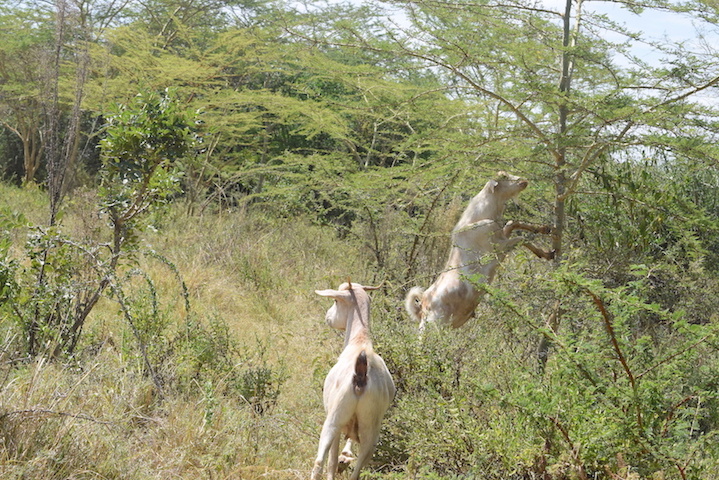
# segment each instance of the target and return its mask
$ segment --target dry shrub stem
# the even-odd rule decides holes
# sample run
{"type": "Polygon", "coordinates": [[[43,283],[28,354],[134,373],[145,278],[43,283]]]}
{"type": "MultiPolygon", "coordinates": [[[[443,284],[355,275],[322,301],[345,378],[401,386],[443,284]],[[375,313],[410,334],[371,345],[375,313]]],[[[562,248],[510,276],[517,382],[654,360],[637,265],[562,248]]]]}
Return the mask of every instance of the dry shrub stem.
{"type": "Polygon", "coordinates": [[[591,297],[601,314],[604,321],[604,325],[618,359],[622,366],[626,374],[633,391],[637,418],[637,425],[640,432],[644,431],[643,421],[637,388],[636,379],[629,366],[625,356],[622,351],[616,336],[613,325],[612,315],[608,312],[604,303],[595,293],[588,289],[585,289],[586,293],[591,297]]]}
{"type": "Polygon", "coordinates": [[[100,420],[85,414],[77,414],[66,412],[52,410],[48,409],[35,408],[31,409],[19,410],[7,412],[0,414],[0,421],[13,416],[26,416],[30,417],[45,416],[53,416],[68,417],[76,419],[83,420],[102,425],[113,426],[117,426],[117,423],[108,421],[100,420]]]}

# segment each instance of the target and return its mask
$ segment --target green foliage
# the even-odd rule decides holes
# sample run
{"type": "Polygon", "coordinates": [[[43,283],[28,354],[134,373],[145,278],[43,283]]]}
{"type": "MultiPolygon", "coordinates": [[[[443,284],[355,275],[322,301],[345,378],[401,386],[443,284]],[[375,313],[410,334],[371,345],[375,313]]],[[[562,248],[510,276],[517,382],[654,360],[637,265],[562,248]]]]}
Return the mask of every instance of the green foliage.
{"type": "MultiPolygon", "coordinates": [[[[131,108],[121,109],[109,122],[101,147],[105,164],[104,185],[100,192],[101,204],[89,207],[108,214],[112,230],[105,236],[112,239],[109,244],[97,242],[96,235],[75,239],[59,224],[34,227],[25,247],[27,263],[11,273],[9,267],[3,270],[8,277],[13,274],[14,291],[8,299],[10,316],[24,332],[25,349],[30,356],[41,355],[57,358],[62,354],[74,354],[86,320],[107,287],[111,286],[121,301],[123,284],[144,273],[127,268],[138,247],[137,236],[140,220],[150,209],[176,191],[177,181],[173,163],[176,156],[184,154],[191,146],[192,125],[168,95],[158,96],[149,95],[146,101],[139,96],[131,108]]],[[[147,315],[141,318],[157,318],[155,292],[150,288],[147,315]]],[[[152,328],[141,326],[142,330],[152,335],[152,328]]],[[[137,338],[142,345],[149,339],[137,338]]]]}
{"type": "MultiPolygon", "coordinates": [[[[373,296],[372,326],[375,349],[385,358],[399,390],[385,422],[375,459],[382,467],[371,478],[399,478],[410,475],[439,479],[464,478],[496,479],[521,478],[575,479],[648,478],[713,480],[719,422],[717,327],[714,315],[701,319],[682,302],[711,295],[715,288],[710,271],[706,280],[673,292],[678,302],[666,304],[669,293],[657,280],[692,276],[659,262],[625,265],[618,276],[601,275],[602,255],[554,269],[515,251],[507,259],[472,321],[460,330],[428,330],[420,340],[416,328],[399,309],[404,286],[392,276],[373,296]],[[543,373],[539,373],[534,349],[540,336],[550,338],[552,346],[543,373]],[[557,308],[562,315],[559,324],[549,321],[557,308]]],[[[138,248],[133,266],[114,279],[112,302],[102,318],[123,318],[112,328],[101,322],[88,326],[65,382],[84,393],[101,369],[119,363],[89,398],[111,399],[93,406],[70,395],[65,406],[54,392],[66,390],[58,380],[47,386],[48,396],[47,411],[89,415],[101,421],[111,418],[115,454],[136,460],[142,454],[126,443],[141,436],[156,449],[203,451],[201,461],[192,456],[194,475],[199,465],[225,473],[231,464],[264,469],[269,455],[277,455],[282,468],[307,469],[322,421],[321,382],[342,340],[324,330],[320,307],[312,302],[312,289],[348,273],[359,281],[376,273],[368,260],[376,257],[363,243],[374,228],[360,217],[343,240],[299,215],[291,222],[262,213],[224,214],[220,217],[183,217],[158,223],[161,232],[139,234],[165,246],[161,255],[138,248]],[[239,314],[249,319],[241,328],[231,324],[239,314]],[[231,304],[213,291],[221,283],[231,304]],[[225,445],[224,438],[236,438],[242,447],[225,445]],[[189,425],[178,426],[174,417],[188,418],[189,425]]],[[[104,458],[100,451],[68,448],[78,439],[63,434],[62,424],[52,415],[42,423],[35,413],[15,413],[2,418],[5,435],[23,449],[8,466],[41,462],[44,442],[60,445],[66,462],[56,470],[68,475],[83,469],[82,457],[104,458]]],[[[392,210],[376,219],[377,249],[391,267],[400,265],[410,240],[404,233],[412,224],[392,210]]],[[[28,411],[28,406],[12,406],[12,412],[28,411]]],[[[9,406],[19,394],[4,396],[9,406]]],[[[95,432],[88,425],[73,432],[95,432]]],[[[6,390],[24,384],[15,379],[6,390]]],[[[525,212],[515,205],[510,212],[525,212]]]]}
{"type": "Polygon", "coordinates": [[[387,320],[375,325],[378,346],[398,384],[398,395],[384,431],[392,441],[379,447],[382,455],[399,462],[413,473],[451,478],[452,473],[487,479],[532,476],[551,478],[611,478],[632,473],[641,478],[713,478],[719,429],[717,385],[717,323],[692,324],[683,311],[669,311],[652,302],[651,270],[644,266],[632,266],[628,283],[613,288],[585,275],[586,266],[568,265],[541,280],[556,299],[560,299],[561,325],[536,320],[539,313],[529,304],[506,295],[492,287],[475,323],[457,331],[431,329],[419,340],[412,325],[387,320]],[[553,349],[543,374],[538,373],[532,346],[541,335],[550,337],[553,349]]]}
{"type": "Polygon", "coordinates": [[[75,243],[57,228],[36,227],[29,236],[24,250],[30,262],[22,268],[18,268],[15,273],[17,288],[10,300],[12,307],[12,318],[21,328],[24,333],[25,351],[31,355],[39,354],[52,356],[69,347],[76,339],[73,327],[77,318],[82,312],[82,305],[91,293],[94,287],[92,279],[97,273],[93,264],[93,252],[85,250],[83,246],[75,243]]]}
{"type": "Polygon", "coordinates": [[[236,398],[258,415],[269,413],[276,404],[285,378],[281,362],[277,367],[267,359],[267,346],[258,339],[255,348],[240,348],[225,322],[215,315],[205,320],[187,312],[186,318],[180,322],[171,316],[172,304],[161,306],[158,298],[154,281],[143,274],[143,280],[139,286],[115,295],[123,300],[119,302],[130,329],[126,333],[135,340],[122,343],[129,346],[128,355],[136,358],[141,370],[154,381],[158,392],[163,396],[179,393],[186,396],[201,386],[206,403],[205,420],[211,422],[213,414],[213,397],[218,394],[236,398]]]}
{"type": "Polygon", "coordinates": [[[0,318],[5,319],[11,315],[12,298],[17,294],[18,286],[16,280],[16,273],[19,267],[17,260],[11,257],[10,252],[12,245],[10,231],[18,227],[25,225],[27,221],[22,214],[10,211],[7,207],[0,207],[0,318]]]}
{"type": "Polygon", "coordinates": [[[711,413],[717,400],[711,372],[717,352],[712,346],[717,333],[714,325],[690,325],[682,312],[671,313],[646,300],[649,287],[647,267],[639,266],[631,271],[634,279],[625,286],[611,289],[594,280],[590,281],[569,269],[558,273],[558,279],[565,288],[557,290],[567,298],[575,298],[574,305],[581,305],[582,297],[589,301],[580,310],[591,322],[581,329],[555,335],[557,379],[551,388],[559,391],[555,398],[560,404],[548,404],[545,416],[561,428],[564,441],[571,445],[578,442],[582,449],[580,460],[589,471],[599,471],[603,465],[619,462],[619,455],[643,476],[677,469],[699,479],[708,472],[706,460],[715,454],[704,445],[713,443],[717,427],[715,414],[711,413]],[[660,331],[647,331],[642,320],[648,314],[664,324],[660,331]],[[709,369],[698,375],[707,361],[709,369]],[[571,405],[565,401],[571,395],[574,400],[571,405]],[[563,412],[550,418],[551,412],[563,412]]]}
{"type": "Polygon", "coordinates": [[[108,211],[115,226],[119,228],[155,203],[163,201],[176,192],[179,184],[176,162],[190,150],[195,140],[193,133],[195,127],[169,91],[161,94],[137,95],[131,105],[120,107],[114,115],[109,116],[104,138],[100,143],[103,160],[103,183],[100,192],[104,208],[108,211]]]}
{"type": "MultiPolygon", "coordinates": [[[[56,26],[67,26],[58,81],[61,99],[88,75],[82,109],[107,122],[101,142],[100,200],[87,209],[94,226],[79,234],[66,224],[33,227],[23,246],[27,221],[4,208],[0,217],[0,314],[7,337],[2,359],[16,351],[59,359],[71,354],[78,369],[108,338],[84,338],[85,322],[103,297],[119,307],[121,372],[142,373],[149,397],[125,409],[144,430],[154,421],[154,398],[182,399],[201,408],[200,441],[179,448],[205,452],[191,460],[194,477],[206,458],[220,458],[207,475],[245,478],[247,473],[226,465],[251,465],[280,438],[290,444],[278,457],[289,451],[304,459],[320,394],[286,372],[306,372],[311,366],[285,364],[283,352],[295,331],[303,353],[308,344],[328,353],[303,308],[287,308],[320,283],[348,275],[384,280],[390,293],[374,295],[376,349],[384,355],[400,389],[377,454],[393,476],[402,472],[425,478],[607,478],[716,478],[717,386],[718,193],[715,96],[716,59],[710,43],[700,54],[670,40],[648,41],[607,16],[579,10],[587,2],[568,2],[569,15],[522,1],[464,4],[415,1],[392,5],[407,15],[393,26],[378,5],[329,5],[297,13],[287,5],[246,2],[155,0],[118,11],[104,2],[83,5],[75,23],[62,24],[32,3],[0,8],[0,120],[38,161],[51,131],[43,137],[42,86],[54,63],[48,59],[56,26]],[[414,282],[427,286],[442,269],[454,219],[469,198],[500,168],[529,177],[531,186],[506,210],[506,218],[554,225],[553,246],[563,253],[553,265],[540,265],[517,251],[510,254],[471,324],[457,332],[429,332],[421,340],[399,312],[403,293],[414,282]],[[190,210],[217,220],[215,225],[190,216],[182,246],[161,255],[142,247],[148,221],[165,234],[177,219],[156,207],[185,196],[190,210]],[[249,446],[214,448],[225,414],[239,403],[250,416],[229,429],[249,446]],[[637,39],[654,48],[666,62],[656,67],[634,56],[629,48],[637,39]],[[219,301],[205,291],[217,276],[231,286],[219,301]],[[230,326],[237,311],[253,319],[252,335],[230,326]],[[539,339],[553,347],[541,370],[534,349],[539,339]],[[186,285],[183,269],[213,269],[192,283],[186,285]],[[222,223],[237,208],[252,217],[251,222],[222,223]],[[189,303],[196,296],[224,311],[203,312],[189,303]],[[93,58],[87,67],[73,48],[87,43],[93,58]],[[261,331],[273,340],[238,346],[261,331]]],[[[26,477],[49,465],[53,476],[69,477],[87,469],[73,452],[83,438],[64,438],[60,421],[45,427],[21,415],[0,413],[4,457],[19,465],[44,455],[50,460],[22,473],[26,477]],[[50,454],[33,445],[52,435],[55,448],[50,454]],[[22,422],[39,426],[22,440],[22,422]]],[[[659,10],[678,9],[711,31],[714,20],[702,2],[678,7],[657,3],[659,10]]],[[[67,144],[81,162],[90,161],[81,144],[67,144]]],[[[314,379],[322,377],[327,359],[318,352],[314,379]]],[[[190,437],[165,433],[156,446],[190,437]]],[[[131,475],[110,467],[97,475],[131,475]]],[[[97,130],[87,121],[82,130],[90,138],[97,130]]],[[[24,165],[32,179],[36,161],[24,165]]]]}
{"type": "Polygon", "coordinates": [[[591,180],[587,177],[582,194],[569,202],[571,241],[577,248],[572,256],[579,259],[591,254],[594,258],[589,266],[595,276],[612,286],[622,285],[631,280],[631,265],[638,263],[649,265],[647,292],[650,299],[669,311],[676,312],[683,311],[693,323],[705,323],[713,321],[717,305],[713,295],[707,295],[715,281],[716,261],[715,243],[719,226],[716,221],[714,192],[717,179],[712,169],[698,169],[685,162],[668,163],[647,159],[642,161],[630,161],[609,165],[592,172],[591,180]]]}
{"type": "Polygon", "coordinates": [[[267,360],[267,346],[258,340],[255,353],[247,355],[243,363],[243,370],[236,381],[236,387],[244,401],[249,405],[256,414],[261,415],[268,413],[276,406],[282,384],[286,378],[281,364],[276,370],[267,360]]]}
{"type": "Polygon", "coordinates": [[[716,205],[711,193],[717,182],[716,175],[712,170],[701,170],[683,161],[666,162],[655,156],[637,161],[632,160],[607,164],[593,171],[591,180],[587,180],[584,192],[586,196],[571,202],[571,215],[577,218],[578,234],[593,242],[592,246],[601,255],[611,255],[612,249],[626,249],[633,252],[632,258],[665,259],[678,265],[700,260],[714,263],[714,255],[708,247],[716,234],[718,226],[713,216],[716,205]],[[589,239],[583,230],[586,224],[602,224],[604,228],[589,239]]]}
{"type": "Polygon", "coordinates": [[[35,177],[40,169],[44,145],[42,134],[45,97],[43,93],[43,84],[46,73],[48,56],[52,43],[52,31],[49,18],[41,12],[4,8],[0,12],[0,79],[0,126],[21,143],[22,169],[17,173],[22,176],[22,184],[28,184],[41,179],[35,177]]]}

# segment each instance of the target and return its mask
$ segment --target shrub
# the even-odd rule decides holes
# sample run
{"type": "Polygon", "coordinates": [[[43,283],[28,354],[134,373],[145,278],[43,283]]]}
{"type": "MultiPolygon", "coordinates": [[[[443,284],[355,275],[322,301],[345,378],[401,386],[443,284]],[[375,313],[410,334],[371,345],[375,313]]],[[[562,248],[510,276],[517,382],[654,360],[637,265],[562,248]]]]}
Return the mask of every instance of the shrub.
{"type": "MultiPolygon", "coordinates": [[[[398,386],[398,395],[384,430],[388,442],[379,446],[384,461],[417,474],[449,477],[458,474],[485,479],[504,478],[626,478],[630,475],[646,478],[707,479],[716,474],[719,396],[717,387],[719,352],[716,346],[717,324],[691,324],[683,311],[671,312],[647,301],[651,289],[647,268],[639,265],[632,270],[632,281],[612,289],[583,275],[581,267],[574,264],[542,277],[542,283],[555,294],[539,302],[549,306],[541,313],[529,302],[512,301],[511,289],[528,288],[527,284],[503,290],[496,284],[478,310],[479,316],[461,330],[428,330],[421,340],[414,332],[417,326],[399,319],[374,322],[378,349],[386,360],[398,386]],[[553,345],[543,374],[538,370],[534,348],[540,336],[547,336],[553,345]],[[659,318],[663,329],[647,332],[643,316],[659,318]],[[561,308],[561,322],[553,325],[547,321],[553,304],[561,308]]],[[[384,311],[389,320],[397,316],[384,311]]]]}

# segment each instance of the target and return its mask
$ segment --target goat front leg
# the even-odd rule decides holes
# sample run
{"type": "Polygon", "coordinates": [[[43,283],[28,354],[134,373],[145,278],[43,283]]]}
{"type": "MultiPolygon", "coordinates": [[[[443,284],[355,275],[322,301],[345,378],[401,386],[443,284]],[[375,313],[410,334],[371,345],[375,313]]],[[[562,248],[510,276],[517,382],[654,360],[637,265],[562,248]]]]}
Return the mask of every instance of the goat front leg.
{"type": "Polygon", "coordinates": [[[355,458],[352,452],[352,439],[348,437],[344,447],[341,451],[339,458],[338,472],[341,473],[344,471],[355,458]]]}
{"type": "MultiPolygon", "coordinates": [[[[503,235],[508,239],[512,232],[516,229],[529,231],[533,233],[546,234],[550,234],[552,230],[550,226],[545,225],[541,226],[533,225],[509,220],[502,230],[503,235]]],[[[555,258],[555,251],[544,250],[536,246],[529,242],[522,242],[522,245],[528,249],[538,257],[547,260],[551,260],[555,258]]],[[[522,237],[515,237],[510,240],[516,240],[522,237]]]]}
{"type": "Polygon", "coordinates": [[[526,241],[523,245],[538,257],[547,260],[551,260],[555,258],[555,251],[553,250],[550,251],[544,250],[526,241]]]}
{"type": "Polygon", "coordinates": [[[493,240],[494,248],[494,253],[503,255],[507,253],[513,249],[518,245],[524,242],[525,239],[521,237],[515,237],[510,239],[503,234],[498,231],[497,234],[493,240]]]}
{"type": "Polygon", "coordinates": [[[546,234],[550,234],[552,230],[551,226],[545,225],[535,225],[519,222],[514,221],[510,221],[506,223],[503,229],[504,235],[508,238],[515,229],[518,229],[532,232],[533,233],[546,234]]]}

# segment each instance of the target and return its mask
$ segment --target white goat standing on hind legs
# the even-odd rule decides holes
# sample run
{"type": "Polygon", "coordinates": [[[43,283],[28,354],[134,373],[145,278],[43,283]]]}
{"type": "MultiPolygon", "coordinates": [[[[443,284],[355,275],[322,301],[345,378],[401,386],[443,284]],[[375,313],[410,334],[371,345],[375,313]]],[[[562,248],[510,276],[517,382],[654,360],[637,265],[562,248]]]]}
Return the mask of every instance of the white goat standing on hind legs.
{"type": "MultiPolygon", "coordinates": [[[[338,453],[341,433],[345,434],[349,440],[345,450],[349,450],[349,441],[358,442],[360,446],[356,464],[350,479],[358,480],[361,469],[370,459],[379,438],[381,422],[394,397],[396,390],[391,376],[382,358],[373,351],[369,328],[370,318],[370,299],[366,292],[379,287],[367,287],[347,281],[336,290],[316,290],[317,295],[334,298],[335,302],[326,313],[326,321],[331,327],[345,331],[344,349],[325,379],[323,395],[324,404],[327,416],[322,429],[317,456],[312,473],[312,480],[320,480],[324,463],[328,459],[328,479],[334,479],[339,461],[338,453]]],[[[352,453],[343,451],[344,455],[352,453]]]]}
{"type": "Polygon", "coordinates": [[[493,280],[500,263],[511,249],[521,244],[543,259],[554,259],[554,252],[547,252],[536,247],[521,237],[510,238],[511,233],[517,228],[547,235],[551,229],[546,226],[540,227],[512,221],[502,226],[502,217],[507,201],[515,197],[528,186],[528,180],[499,171],[498,177],[486,183],[484,187],[469,203],[452,232],[452,245],[445,269],[427,290],[420,287],[413,287],[406,296],[405,307],[410,316],[420,323],[421,332],[429,322],[459,328],[471,318],[480,300],[482,293],[470,280],[478,277],[487,284],[493,280]]]}

